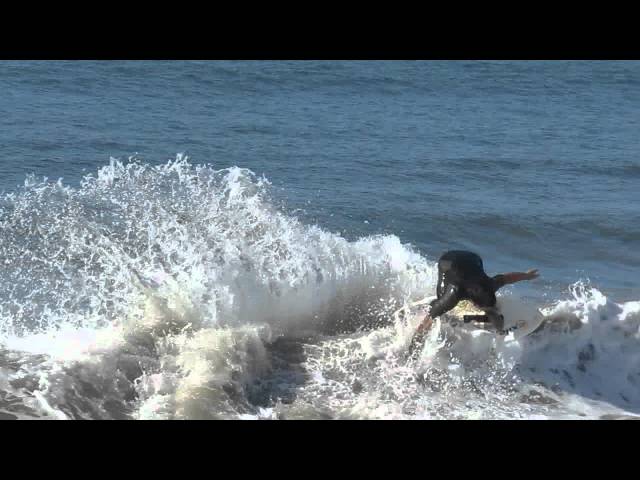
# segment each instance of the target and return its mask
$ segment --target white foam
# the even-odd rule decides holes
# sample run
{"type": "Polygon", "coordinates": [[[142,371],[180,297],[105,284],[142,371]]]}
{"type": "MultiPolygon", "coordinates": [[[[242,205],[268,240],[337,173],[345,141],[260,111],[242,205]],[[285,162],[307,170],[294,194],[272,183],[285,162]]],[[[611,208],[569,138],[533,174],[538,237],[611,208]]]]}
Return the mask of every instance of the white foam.
{"type": "MultiPolygon", "coordinates": [[[[0,341],[4,350],[21,352],[22,360],[19,370],[0,370],[0,389],[22,381],[25,386],[12,389],[45,416],[57,418],[283,418],[301,415],[341,418],[570,418],[594,417],[606,413],[640,413],[640,301],[617,304],[597,290],[580,283],[544,312],[550,321],[541,332],[509,344],[492,335],[468,334],[437,321],[417,359],[407,359],[406,351],[418,321],[390,324],[392,311],[404,303],[434,291],[436,268],[394,235],[367,237],[352,242],[318,227],[306,225],[272,206],[267,181],[240,167],[221,170],[190,164],[184,156],[160,166],[112,161],[77,189],[31,179],[20,194],[7,195],[0,214],[0,258],[5,259],[0,288],[8,295],[0,301],[0,341]],[[292,404],[270,399],[268,405],[251,403],[254,382],[264,381],[275,396],[291,393],[292,404]],[[276,338],[299,339],[304,336],[302,360],[292,360],[272,344],[276,338]],[[526,395],[540,396],[546,404],[520,400],[526,395]],[[376,326],[372,331],[353,333],[364,324],[376,326]]],[[[538,306],[506,294],[499,299],[512,316],[528,315],[538,306]]]]}

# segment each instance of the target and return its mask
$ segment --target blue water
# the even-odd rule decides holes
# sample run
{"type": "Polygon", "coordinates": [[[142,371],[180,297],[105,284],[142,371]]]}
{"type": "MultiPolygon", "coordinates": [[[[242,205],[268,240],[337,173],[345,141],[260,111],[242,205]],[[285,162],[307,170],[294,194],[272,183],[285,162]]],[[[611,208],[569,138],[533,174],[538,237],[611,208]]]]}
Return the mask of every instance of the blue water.
{"type": "Polygon", "coordinates": [[[0,418],[637,418],[640,413],[640,156],[640,62],[0,62],[0,418]],[[401,318],[392,314],[400,307],[434,293],[435,261],[444,250],[463,248],[479,252],[489,273],[538,268],[542,277],[499,292],[505,318],[530,320],[543,305],[543,327],[516,342],[443,319],[414,357],[406,352],[422,313],[413,309],[401,318]]]}
{"type": "Polygon", "coordinates": [[[426,258],[434,259],[447,248],[467,248],[482,254],[489,273],[538,267],[542,278],[527,287],[543,294],[585,278],[619,301],[639,298],[640,236],[640,62],[505,62],[456,61],[414,62],[302,62],[280,61],[232,62],[8,61],[0,62],[0,191],[14,192],[30,173],[76,186],[84,174],[94,174],[113,157],[125,160],[132,155],[149,164],[162,164],[182,151],[195,163],[210,163],[216,168],[243,166],[269,179],[280,206],[305,221],[353,239],[374,233],[390,233],[415,246],[426,258]]]}

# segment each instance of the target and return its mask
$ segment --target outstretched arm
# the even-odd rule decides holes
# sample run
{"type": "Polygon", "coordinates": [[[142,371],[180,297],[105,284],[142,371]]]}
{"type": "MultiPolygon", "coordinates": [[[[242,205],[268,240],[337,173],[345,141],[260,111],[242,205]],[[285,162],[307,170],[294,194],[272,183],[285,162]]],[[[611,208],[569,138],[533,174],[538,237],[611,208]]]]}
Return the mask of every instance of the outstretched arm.
{"type": "Polygon", "coordinates": [[[526,272],[514,272],[506,273],[494,276],[493,278],[496,285],[496,290],[506,285],[516,283],[521,281],[530,280],[538,278],[539,274],[537,269],[532,269],[526,272]]]}
{"type": "Polygon", "coordinates": [[[422,343],[424,336],[432,326],[433,322],[433,317],[437,317],[454,308],[457,304],[459,300],[459,291],[458,287],[454,285],[450,285],[442,296],[442,297],[431,302],[429,313],[425,317],[422,322],[418,327],[411,342],[410,351],[413,351],[416,346],[422,343]]]}

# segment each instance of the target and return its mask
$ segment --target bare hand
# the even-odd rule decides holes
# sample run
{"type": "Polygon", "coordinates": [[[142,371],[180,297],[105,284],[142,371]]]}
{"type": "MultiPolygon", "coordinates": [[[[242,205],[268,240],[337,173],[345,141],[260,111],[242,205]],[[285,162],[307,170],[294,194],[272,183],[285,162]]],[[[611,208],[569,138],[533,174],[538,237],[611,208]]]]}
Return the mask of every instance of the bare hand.
{"type": "Polygon", "coordinates": [[[413,336],[409,348],[409,352],[412,353],[421,345],[423,344],[425,335],[432,325],[433,321],[428,314],[424,319],[422,323],[417,327],[416,331],[413,336]]]}
{"type": "Polygon", "coordinates": [[[432,325],[433,321],[429,315],[426,315],[423,321],[417,328],[416,333],[420,333],[421,334],[424,332],[428,331],[432,325]]]}
{"type": "Polygon", "coordinates": [[[532,280],[539,277],[539,274],[537,269],[532,269],[530,270],[529,270],[525,273],[527,281],[528,280],[532,280]]]}

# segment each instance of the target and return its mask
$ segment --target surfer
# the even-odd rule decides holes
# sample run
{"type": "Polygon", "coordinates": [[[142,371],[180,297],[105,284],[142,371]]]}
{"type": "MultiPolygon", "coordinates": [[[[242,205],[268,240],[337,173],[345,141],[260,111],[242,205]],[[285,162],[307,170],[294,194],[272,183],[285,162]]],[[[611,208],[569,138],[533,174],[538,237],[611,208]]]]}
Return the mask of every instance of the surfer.
{"type": "MultiPolygon", "coordinates": [[[[482,260],[477,254],[467,251],[452,250],[443,254],[438,261],[438,269],[437,298],[431,302],[429,311],[418,328],[412,340],[411,349],[422,340],[433,323],[433,318],[453,309],[461,300],[469,300],[480,308],[489,309],[494,309],[496,305],[496,291],[506,285],[526,280],[532,280],[539,276],[537,269],[533,269],[526,272],[514,272],[500,274],[490,277],[485,273],[482,260]]],[[[502,329],[502,325],[495,325],[497,316],[489,316],[488,320],[493,322],[497,329],[502,329]]]]}

